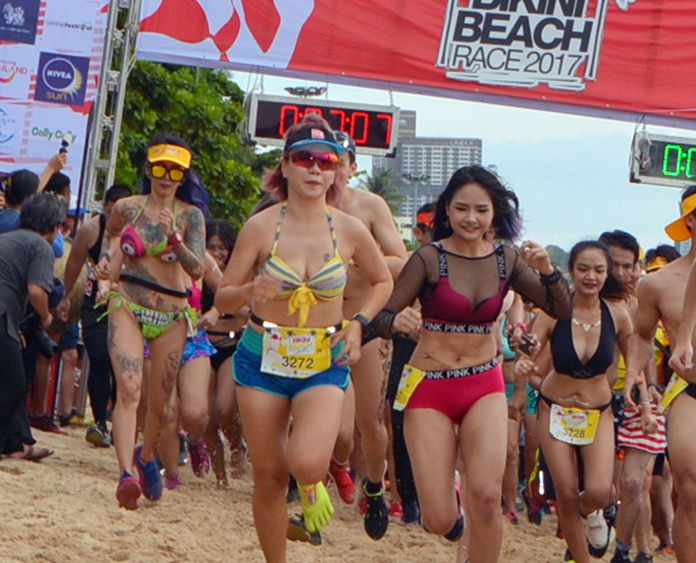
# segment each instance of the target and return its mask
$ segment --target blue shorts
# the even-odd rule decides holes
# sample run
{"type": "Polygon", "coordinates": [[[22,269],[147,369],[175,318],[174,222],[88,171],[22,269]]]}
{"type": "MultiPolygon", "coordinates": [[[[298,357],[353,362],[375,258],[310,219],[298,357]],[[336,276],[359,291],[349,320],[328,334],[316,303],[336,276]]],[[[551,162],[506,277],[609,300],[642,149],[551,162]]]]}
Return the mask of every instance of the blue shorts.
{"type": "MultiPolygon", "coordinates": [[[[217,350],[208,339],[207,332],[199,328],[197,334],[193,337],[187,338],[185,346],[182,354],[181,365],[184,365],[192,360],[203,357],[210,357],[217,354],[217,350]]],[[[151,359],[151,352],[146,339],[144,342],[144,359],[151,359]]]]}
{"type": "MultiPolygon", "coordinates": [[[[233,358],[234,364],[234,379],[239,386],[253,388],[285,398],[291,399],[303,392],[315,387],[328,385],[337,387],[344,391],[348,387],[350,375],[350,367],[334,365],[329,369],[305,379],[298,379],[273,375],[260,371],[263,335],[248,327],[242,335],[233,358]]],[[[335,358],[341,351],[334,349],[331,353],[335,358]]]]}
{"type": "Polygon", "coordinates": [[[187,338],[186,344],[182,356],[182,366],[192,360],[204,357],[210,357],[217,354],[217,350],[208,339],[207,331],[198,328],[197,334],[190,338],[187,338]]]}
{"type": "Polygon", "coordinates": [[[539,392],[527,383],[526,385],[527,391],[527,406],[526,413],[532,415],[536,415],[538,411],[539,392]]]}
{"type": "Polygon", "coordinates": [[[61,338],[60,346],[61,350],[72,350],[78,348],[79,332],[79,326],[77,322],[67,327],[61,338]]]}

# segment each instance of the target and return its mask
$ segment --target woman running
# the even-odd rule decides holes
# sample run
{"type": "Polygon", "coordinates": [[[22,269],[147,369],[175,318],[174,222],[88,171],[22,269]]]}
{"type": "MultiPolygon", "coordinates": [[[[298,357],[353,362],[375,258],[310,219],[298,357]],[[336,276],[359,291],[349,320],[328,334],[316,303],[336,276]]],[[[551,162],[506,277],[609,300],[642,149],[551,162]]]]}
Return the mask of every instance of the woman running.
{"type": "MultiPolygon", "coordinates": [[[[218,486],[224,487],[228,485],[225,462],[223,443],[218,431],[222,430],[230,448],[231,478],[241,478],[246,470],[246,455],[232,372],[232,358],[238,339],[249,316],[244,310],[233,314],[220,315],[218,321],[208,329],[209,338],[217,350],[217,354],[211,357],[211,389],[209,398],[210,418],[206,435],[206,440],[218,486]]],[[[206,226],[206,243],[208,252],[216,261],[219,268],[224,271],[228,263],[236,241],[236,233],[232,226],[224,220],[217,219],[208,222],[206,226]]],[[[205,311],[214,310],[214,290],[206,284],[203,289],[203,307],[205,311]]]]}
{"type": "Polygon", "coordinates": [[[310,534],[327,525],[333,511],[324,483],[341,419],[341,413],[351,365],[359,359],[363,328],[385,303],[392,286],[390,274],[368,230],[357,220],[329,206],[335,195],[334,179],[341,149],[327,123],[315,114],[310,114],[287,132],[283,160],[265,180],[266,190],[273,191],[278,203],[253,216],[241,230],[215,302],[221,313],[236,312],[250,302],[251,318],[234,355],[234,376],[237,386],[237,398],[253,467],[254,489],[252,505],[257,533],[266,559],[273,562],[285,561],[285,543],[288,524],[285,496],[289,472],[296,478],[301,498],[305,525],[310,534]],[[369,280],[369,300],[344,329],[342,309],[347,265],[352,260],[369,280]],[[289,417],[294,421],[288,438],[289,417]]]}
{"type": "Polygon", "coordinates": [[[542,306],[552,315],[567,318],[570,314],[570,297],[567,286],[559,272],[554,269],[544,248],[532,242],[523,245],[526,264],[511,246],[492,242],[495,238],[510,241],[517,237],[521,226],[516,195],[504,187],[494,174],[478,165],[458,169],[437,202],[434,242],[417,250],[405,266],[386,307],[372,324],[379,336],[390,338],[398,334],[420,335],[420,340],[403,374],[394,408],[405,409],[405,436],[413,468],[424,527],[429,531],[456,542],[461,538],[465,525],[459,497],[455,492],[455,463],[460,450],[466,488],[463,502],[470,519],[469,551],[472,561],[496,561],[501,547],[502,521],[500,514],[502,482],[506,459],[507,409],[502,371],[496,359],[497,345],[495,326],[506,292],[511,288],[542,306]],[[423,315],[410,307],[416,297],[420,300],[423,315]]]}
{"type": "Polygon", "coordinates": [[[110,275],[110,261],[119,251],[123,256],[123,265],[109,300],[108,346],[117,384],[117,399],[113,414],[113,438],[121,474],[116,493],[119,506],[134,510],[141,493],[150,500],[158,501],[162,493],[162,481],[154,455],[154,448],[164,422],[165,412],[176,383],[183,349],[188,335],[192,335],[196,324],[196,313],[187,303],[190,280],[202,277],[205,248],[205,225],[203,213],[196,205],[205,206],[204,190],[191,170],[192,152],[184,141],[174,135],[163,135],[154,139],[148,146],[141,195],[119,200],[111,213],[104,237],[102,254],[96,271],[102,280],[110,275]],[[152,358],[152,373],[148,383],[147,408],[142,446],[135,449],[136,417],[142,379],[144,340],[149,342],[152,358]],[[140,476],[139,482],[132,474],[133,465],[137,466],[140,476]]]}
{"type": "MultiPolygon", "coordinates": [[[[541,384],[537,429],[542,451],[553,480],[559,519],[569,550],[567,556],[579,563],[588,563],[590,556],[601,557],[607,548],[611,536],[602,510],[612,503],[612,481],[615,450],[610,386],[607,375],[615,360],[617,347],[625,357],[627,340],[633,329],[628,312],[617,302],[626,296],[626,288],[612,273],[610,257],[606,245],[594,240],[577,243],[571,250],[568,265],[574,288],[572,318],[557,321],[542,312],[535,320],[533,331],[541,349],[549,342],[553,368],[541,384]]],[[[530,360],[519,360],[526,374],[538,372],[530,360]]]]}
{"type": "Polygon", "coordinates": [[[192,470],[195,476],[200,478],[209,472],[211,461],[204,437],[209,421],[209,396],[211,361],[217,351],[208,339],[207,330],[217,322],[219,315],[215,307],[204,311],[202,282],[213,290],[217,289],[222,277],[222,273],[213,257],[206,252],[204,260],[204,274],[202,280],[191,280],[189,303],[200,317],[195,334],[187,338],[183,353],[177,381],[176,392],[172,394],[167,415],[167,421],[163,429],[158,448],[159,459],[165,467],[166,473],[165,486],[172,491],[180,484],[178,469],[180,450],[180,441],[178,430],[181,426],[187,434],[187,441],[192,470]]]}

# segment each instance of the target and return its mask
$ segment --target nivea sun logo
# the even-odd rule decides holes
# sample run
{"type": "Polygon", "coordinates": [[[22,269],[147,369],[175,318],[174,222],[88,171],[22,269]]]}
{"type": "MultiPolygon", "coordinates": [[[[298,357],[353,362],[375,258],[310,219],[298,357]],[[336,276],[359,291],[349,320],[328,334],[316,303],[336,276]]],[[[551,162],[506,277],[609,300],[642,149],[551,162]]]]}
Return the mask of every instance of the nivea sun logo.
{"type": "Polygon", "coordinates": [[[81,88],[83,80],[82,75],[68,59],[59,57],[51,60],[44,68],[42,75],[45,85],[51,90],[72,95],[77,93],[81,88]]]}

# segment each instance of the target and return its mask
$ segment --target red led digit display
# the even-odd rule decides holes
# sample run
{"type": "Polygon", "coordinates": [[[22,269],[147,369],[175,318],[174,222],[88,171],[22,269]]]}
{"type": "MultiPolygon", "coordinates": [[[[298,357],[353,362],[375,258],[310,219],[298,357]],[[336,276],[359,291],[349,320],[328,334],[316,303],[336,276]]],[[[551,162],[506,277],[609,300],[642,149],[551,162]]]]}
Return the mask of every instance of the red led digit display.
{"type": "Polygon", "coordinates": [[[346,132],[353,138],[360,152],[383,154],[392,150],[392,142],[395,137],[394,127],[398,122],[398,109],[391,107],[375,107],[335,103],[324,100],[308,100],[306,104],[298,98],[286,98],[254,96],[249,133],[255,141],[268,144],[281,144],[283,138],[289,128],[300,121],[308,113],[316,113],[325,118],[333,129],[346,132]]]}

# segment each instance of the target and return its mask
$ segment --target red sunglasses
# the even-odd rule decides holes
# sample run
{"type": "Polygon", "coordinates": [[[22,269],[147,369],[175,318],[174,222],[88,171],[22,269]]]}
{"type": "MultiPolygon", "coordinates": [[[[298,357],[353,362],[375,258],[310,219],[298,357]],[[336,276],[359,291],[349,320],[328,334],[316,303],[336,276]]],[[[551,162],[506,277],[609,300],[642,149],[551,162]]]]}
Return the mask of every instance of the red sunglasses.
{"type": "Polygon", "coordinates": [[[289,160],[296,165],[308,169],[312,168],[315,162],[322,171],[332,171],[337,168],[339,161],[338,156],[332,152],[325,153],[306,150],[292,152],[289,156],[289,160]]]}

